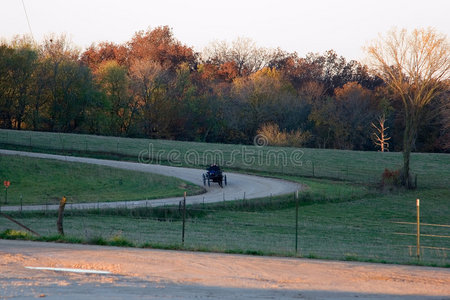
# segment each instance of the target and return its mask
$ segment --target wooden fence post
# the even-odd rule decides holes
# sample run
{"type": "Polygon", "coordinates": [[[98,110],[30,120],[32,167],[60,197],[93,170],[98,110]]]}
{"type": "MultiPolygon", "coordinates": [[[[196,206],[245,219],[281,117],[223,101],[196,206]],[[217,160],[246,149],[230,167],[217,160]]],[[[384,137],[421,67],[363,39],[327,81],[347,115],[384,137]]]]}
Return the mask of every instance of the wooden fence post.
{"type": "Polygon", "coordinates": [[[60,202],[58,212],[57,226],[58,232],[59,234],[64,235],[63,224],[63,214],[66,202],[66,198],[67,197],[63,196],[60,202]]]}
{"type": "Polygon", "coordinates": [[[184,192],[183,206],[182,219],[182,244],[184,247],[185,234],[185,230],[186,212],[186,192],[184,192]]]}
{"type": "Polygon", "coordinates": [[[295,252],[297,256],[298,250],[298,219],[299,207],[299,203],[298,190],[297,190],[294,197],[295,197],[296,203],[296,220],[295,225],[296,223],[295,240],[295,252]]]}

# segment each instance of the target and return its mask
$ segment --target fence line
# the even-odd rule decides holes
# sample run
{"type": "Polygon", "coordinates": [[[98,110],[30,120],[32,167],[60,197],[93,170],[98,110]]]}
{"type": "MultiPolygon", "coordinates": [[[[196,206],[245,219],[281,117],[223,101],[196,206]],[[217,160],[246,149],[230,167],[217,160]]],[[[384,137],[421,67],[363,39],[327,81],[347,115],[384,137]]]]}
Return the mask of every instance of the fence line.
{"type": "MultiPolygon", "coordinates": [[[[450,225],[435,224],[421,223],[419,224],[422,226],[427,226],[442,227],[446,227],[450,228],[450,225]]],[[[416,225],[418,223],[408,222],[391,222],[397,224],[416,225]]]]}
{"type": "Polygon", "coordinates": [[[445,251],[450,250],[449,248],[443,247],[423,246],[421,243],[421,237],[427,237],[443,239],[450,238],[450,236],[446,235],[436,234],[429,234],[425,233],[425,234],[421,232],[421,226],[435,227],[442,228],[450,228],[450,225],[444,224],[439,224],[421,223],[420,218],[420,199],[416,199],[417,216],[416,217],[417,220],[416,223],[412,222],[403,222],[399,221],[395,222],[390,222],[394,224],[407,225],[412,225],[416,226],[416,233],[412,233],[394,232],[395,235],[408,236],[416,236],[416,249],[417,257],[420,261],[421,257],[422,249],[437,249],[445,251]]]}
{"type": "MultiPolygon", "coordinates": [[[[100,237],[104,240],[122,238],[130,241],[135,245],[153,245],[167,247],[178,247],[188,249],[211,249],[216,251],[269,254],[340,259],[356,259],[406,263],[415,262],[411,250],[417,246],[405,245],[414,234],[394,232],[392,236],[405,237],[400,239],[388,237],[394,228],[387,224],[415,226],[417,223],[400,221],[388,222],[378,221],[364,222],[349,220],[327,224],[317,223],[314,218],[303,216],[300,208],[297,215],[297,205],[283,209],[286,215],[281,217],[266,211],[257,211],[212,209],[206,205],[202,210],[203,204],[182,206],[177,205],[134,208],[127,206],[104,211],[100,209],[82,210],[77,209],[65,211],[64,227],[66,234],[76,236],[88,241],[100,237]],[[182,234],[184,227],[184,239],[182,234]]],[[[38,213],[15,212],[14,217],[43,235],[56,234],[56,209],[38,213]]],[[[421,262],[445,266],[450,246],[446,239],[440,239],[441,243],[428,242],[420,246],[421,262]]],[[[7,228],[11,228],[12,224],[0,219],[0,232],[7,228]]],[[[436,238],[442,234],[422,234],[423,239],[436,238]]],[[[443,225],[436,228],[446,229],[448,225],[443,225]]]]}
{"type": "MultiPolygon", "coordinates": [[[[450,236],[438,235],[424,234],[420,234],[420,236],[427,237],[431,237],[446,238],[450,238],[450,236]]],[[[395,232],[394,234],[401,235],[413,236],[417,236],[417,234],[403,233],[399,233],[395,232]]]]}

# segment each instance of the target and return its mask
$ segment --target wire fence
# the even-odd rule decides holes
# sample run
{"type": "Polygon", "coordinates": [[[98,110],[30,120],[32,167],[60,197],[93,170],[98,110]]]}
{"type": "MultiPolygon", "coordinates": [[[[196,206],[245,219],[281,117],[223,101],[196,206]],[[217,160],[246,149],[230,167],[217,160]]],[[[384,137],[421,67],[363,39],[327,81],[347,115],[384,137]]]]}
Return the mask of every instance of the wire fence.
{"type": "Polygon", "coordinates": [[[445,255],[450,253],[450,225],[438,224],[430,224],[418,222],[419,223],[397,221],[392,223],[404,226],[398,228],[407,232],[394,232],[395,235],[408,237],[416,239],[415,244],[411,243],[404,247],[408,247],[410,255],[416,254],[417,257],[420,261],[426,252],[435,251],[440,252],[445,255]],[[413,229],[415,227],[418,229],[415,233],[413,229]]]}
{"type": "MultiPolygon", "coordinates": [[[[184,206],[181,198],[179,205],[133,208],[119,207],[112,209],[93,209],[87,210],[71,209],[65,210],[64,223],[64,231],[67,237],[72,237],[87,243],[175,249],[182,249],[264,255],[295,256],[301,257],[398,263],[420,263],[438,266],[449,266],[448,257],[450,249],[449,225],[429,226],[421,225],[427,229],[422,230],[419,260],[416,254],[416,242],[415,223],[400,220],[388,221],[370,221],[358,219],[322,218],[303,214],[301,205],[298,212],[295,202],[281,209],[278,204],[273,204],[272,208],[255,206],[242,200],[237,203],[221,203],[214,205],[205,205],[201,204],[184,206]]],[[[44,236],[51,237],[57,234],[57,210],[45,210],[40,212],[7,212],[17,221],[44,236]]],[[[0,217],[0,232],[7,230],[25,230],[8,219],[0,217]]]]}

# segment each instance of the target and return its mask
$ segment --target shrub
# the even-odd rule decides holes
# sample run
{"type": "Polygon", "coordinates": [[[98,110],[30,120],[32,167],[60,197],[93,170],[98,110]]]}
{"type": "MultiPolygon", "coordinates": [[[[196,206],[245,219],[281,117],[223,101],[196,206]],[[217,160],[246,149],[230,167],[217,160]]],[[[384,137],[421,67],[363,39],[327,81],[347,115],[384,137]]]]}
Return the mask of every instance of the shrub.
{"type": "Polygon", "coordinates": [[[257,130],[258,135],[262,135],[266,138],[269,145],[279,146],[301,147],[306,143],[310,137],[310,132],[303,132],[300,130],[293,131],[295,130],[289,131],[289,132],[285,130],[281,131],[278,124],[271,123],[267,123],[262,125],[258,131],[257,130]]]}
{"type": "Polygon", "coordinates": [[[125,247],[134,247],[134,244],[126,239],[120,235],[115,235],[117,236],[112,237],[108,244],[112,246],[125,247]]]}
{"type": "Polygon", "coordinates": [[[399,170],[392,170],[392,171],[386,168],[382,174],[382,185],[385,186],[401,186],[401,171],[399,170]]]}
{"type": "Polygon", "coordinates": [[[106,240],[99,236],[97,236],[90,238],[87,242],[89,243],[87,244],[102,245],[106,245],[108,244],[106,240]]]}
{"type": "Polygon", "coordinates": [[[27,239],[31,237],[27,232],[19,231],[18,230],[6,229],[6,230],[0,233],[0,238],[5,239],[27,239]]]}

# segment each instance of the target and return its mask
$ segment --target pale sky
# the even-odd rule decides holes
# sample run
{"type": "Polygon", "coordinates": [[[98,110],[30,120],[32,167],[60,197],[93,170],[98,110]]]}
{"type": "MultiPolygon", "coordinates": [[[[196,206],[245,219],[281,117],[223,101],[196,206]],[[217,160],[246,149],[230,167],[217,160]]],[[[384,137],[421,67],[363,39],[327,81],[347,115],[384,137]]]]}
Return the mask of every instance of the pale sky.
{"type": "MultiPolygon", "coordinates": [[[[70,37],[75,45],[84,48],[94,42],[109,41],[120,43],[130,40],[136,31],[168,24],[173,30],[175,37],[183,43],[200,52],[212,40],[224,40],[231,41],[238,37],[248,37],[255,41],[259,46],[280,48],[291,52],[296,51],[301,57],[310,52],[322,52],[332,49],[349,59],[364,59],[362,47],[370,41],[393,27],[411,29],[421,27],[433,27],[450,37],[450,0],[296,0],[221,0],[161,0],[157,1],[121,0],[24,0],[34,38],[40,42],[45,35],[52,33],[65,33],[70,37]]],[[[14,35],[30,33],[21,0],[0,0],[0,38],[11,39],[14,35]]]]}

